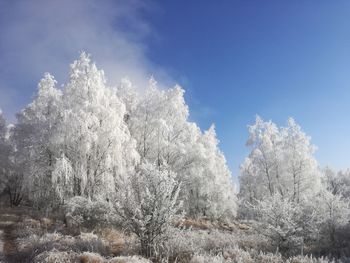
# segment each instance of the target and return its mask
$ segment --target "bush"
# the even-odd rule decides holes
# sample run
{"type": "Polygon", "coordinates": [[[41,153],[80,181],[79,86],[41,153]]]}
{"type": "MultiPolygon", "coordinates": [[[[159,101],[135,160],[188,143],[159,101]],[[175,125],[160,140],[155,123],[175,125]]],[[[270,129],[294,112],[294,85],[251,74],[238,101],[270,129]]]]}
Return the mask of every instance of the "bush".
{"type": "Polygon", "coordinates": [[[68,228],[85,228],[89,230],[93,230],[97,227],[105,226],[109,223],[112,217],[111,213],[113,210],[110,205],[106,200],[98,200],[92,201],[86,198],[79,196],[77,196],[72,198],[67,202],[66,207],[66,223],[68,228]]]}
{"type": "Polygon", "coordinates": [[[99,238],[95,235],[90,233],[82,233],[80,236],[74,237],[57,233],[47,233],[40,237],[36,235],[32,235],[22,238],[18,240],[18,249],[23,252],[27,254],[26,256],[28,260],[36,258],[40,254],[44,252],[51,251],[59,252],[68,251],[74,252],[78,254],[84,252],[91,252],[98,253],[102,255],[108,255],[109,253],[108,249],[105,243],[99,238]]]}
{"type": "Polygon", "coordinates": [[[104,258],[101,255],[94,253],[89,252],[85,252],[79,256],[80,262],[81,263],[101,263],[105,262],[104,258]]]}
{"type": "Polygon", "coordinates": [[[109,260],[108,263],[150,263],[152,262],[144,258],[137,256],[131,256],[126,257],[122,256],[123,257],[116,257],[109,260]]]}
{"type": "Polygon", "coordinates": [[[36,256],[35,257],[32,262],[35,263],[65,263],[69,262],[74,263],[78,263],[79,261],[77,257],[77,254],[73,252],[62,252],[54,249],[50,251],[46,251],[42,253],[41,253],[36,256]]]}

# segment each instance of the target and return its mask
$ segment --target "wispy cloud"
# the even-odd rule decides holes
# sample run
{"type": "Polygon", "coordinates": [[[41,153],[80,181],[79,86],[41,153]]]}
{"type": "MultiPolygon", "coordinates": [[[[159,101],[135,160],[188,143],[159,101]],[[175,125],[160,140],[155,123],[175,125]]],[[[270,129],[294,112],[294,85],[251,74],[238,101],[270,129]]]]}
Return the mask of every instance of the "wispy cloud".
{"type": "Polygon", "coordinates": [[[146,57],[147,47],[145,43],[148,37],[154,34],[151,27],[144,19],[144,15],[156,12],[157,8],[151,1],[129,1],[107,0],[103,1],[83,0],[71,1],[67,0],[53,1],[40,0],[30,1],[10,1],[0,0],[0,31],[2,35],[0,42],[0,105],[10,117],[26,103],[34,92],[36,84],[44,72],[49,71],[62,83],[66,80],[69,63],[78,56],[80,51],[87,51],[93,55],[93,59],[99,66],[105,70],[108,80],[112,83],[116,83],[123,77],[127,76],[139,87],[144,86],[149,76],[153,74],[160,79],[169,79],[166,73],[160,68],[150,62],[146,57]]]}

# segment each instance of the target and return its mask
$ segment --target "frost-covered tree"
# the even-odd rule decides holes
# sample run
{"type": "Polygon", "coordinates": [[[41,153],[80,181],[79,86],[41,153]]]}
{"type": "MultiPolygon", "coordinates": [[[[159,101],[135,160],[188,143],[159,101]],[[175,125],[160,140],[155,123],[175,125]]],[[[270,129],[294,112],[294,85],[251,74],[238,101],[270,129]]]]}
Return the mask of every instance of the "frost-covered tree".
{"type": "Polygon", "coordinates": [[[167,167],[168,173],[176,173],[176,179],[183,185],[179,195],[189,216],[202,216],[221,217],[235,214],[236,204],[234,188],[224,155],[219,149],[214,127],[203,133],[195,123],[189,121],[189,111],[184,99],[184,90],[179,86],[166,90],[158,89],[156,81],[152,78],[144,94],[137,92],[129,80],[123,79],[116,89],[107,86],[104,72],[96,67],[87,54],[82,53],[79,59],[71,65],[68,82],[62,89],[57,89],[55,80],[50,74],[46,74],[39,84],[37,96],[27,107],[18,114],[18,121],[12,134],[18,167],[26,167],[22,170],[30,199],[40,206],[41,201],[47,204],[60,204],[77,195],[92,200],[102,198],[106,200],[111,198],[122,181],[131,174],[140,161],[154,163],[159,167],[167,167]]]}
{"type": "Polygon", "coordinates": [[[283,168],[282,172],[286,174],[284,176],[287,186],[284,194],[292,198],[292,200],[299,203],[302,198],[307,198],[313,195],[319,191],[321,187],[321,176],[317,162],[314,156],[315,148],[310,142],[311,138],[309,137],[302,131],[300,126],[291,118],[289,118],[286,127],[281,128],[282,140],[283,168]],[[289,185],[292,178],[292,187],[289,185]]]}
{"type": "Polygon", "coordinates": [[[231,179],[231,173],[226,163],[225,157],[218,147],[219,142],[217,138],[214,125],[212,125],[209,130],[200,136],[198,146],[195,153],[198,160],[196,167],[193,171],[192,176],[197,179],[192,182],[195,184],[190,190],[192,200],[190,210],[194,209],[192,214],[196,215],[199,211],[203,216],[212,216],[216,218],[227,216],[234,216],[236,212],[236,199],[234,185],[231,179]],[[200,177],[195,177],[197,173],[200,177]]]}
{"type": "MultiPolygon", "coordinates": [[[[182,184],[182,190],[179,198],[184,201],[184,208],[190,216],[218,216],[235,214],[235,207],[236,201],[230,174],[224,157],[218,148],[218,142],[213,128],[204,134],[200,130],[197,125],[188,120],[189,111],[184,99],[184,90],[179,86],[166,90],[159,89],[153,77],[146,92],[136,100],[132,100],[132,95],[124,96],[123,100],[129,109],[128,123],[132,136],[136,139],[138,151],[142,159],[160,166],[166,164],[169,170],[177,174],[177,178],[182,184]]],[[[131,84],[124,83],[124,87],[119,89],[119,94],[125,89],[129,90],[126,94],[133,94],[130,90],[131,84]]]]}
{"type": "Polygon", "coordinates": [[[36,202],[42,201],[46,202],[52,198],[54,194],[51,186],[52,174],[58,151],[57,146],[58,132],[57,128],[61,118],[61,100],[62,92],[55,87],[56,82],[50,74],[46,73],[38,86],[38,90],[36,99],[17,115],[17,123],[13,130],[13,143],[15,147],[17,164],[18,168],[23,167],[22,171],[24,175],[25,185],[28,190],[29,198],[36,202]]]}
{"type": "MultiPolygon", "coordinates": [[[[115,185],[121,178],[132,170],[138,158],[133,141],[130,136],[128,129],[124,121],[125,107],[112,90],[106,86],[106,82],[103,70],[98,70],[95,64],[91,62],[88,54],[82,53],[80,59],[74,62],[71,66],[69,81],[63,92],[63,103],[62,120],[60,124],[61,146],[61,161],[56,165],[55,182],[60,182],[71,185],[69,196],[81,195],[91,199],[99,195],[109,197],[115,192],[115,185]]],[[[69,190],[63,186],[64,191],[69,190]]]]}
{"type": "Polygon", "coordinates": [[[327,190],[323,190],[318,196],[315,203],[317,209],[319,220],[319,227],[320,231],[328,242],[328,244],[335,245],[336,241],[336,231],[341,228],[350,223],[350,203],[349,199],[345,199],[341,194],[337,193],[333,193],[327,190]]]}
{"type": "Polygon", "coordinates": [[[316,194],[321,189],[321,177],[316,160],[314,156],[315,147],[310,143],[310,139],[295,122],[293,119],[289,119],[286,127],[279,128],[271,121],[265,122],[258,116],[255,124],[249,127],[249,138],[247,144],[252,148],[251,152],[241,166],[240,184],[241,186],[240,195],[243,200],[249,202],[253,202],[279,193],[285,199],[298,203],[307,198],[316,194]]]}
{"type": "Polygon", "coordinates": [[[115,191],[115,185],[121,177],[132,171],[138,159],[138,155],[135,149],[135,144],[124,121],[125,106],[118,98],[113,90],[106,86],[106,82],[103,71],[99,70],[90,60],[88,55],[82,53],[80,59],[74,62],[71,66],[68,84],[63,87],[63,91],[56,88],[56,82],[52,76],[47,73],[38,85],[38,92],[34,101],[18,114],[17,124],[13,130],[13,139],[20,166],[25,167],[23,171],[30,199],[37,203],[42,202],[49,204],[53,201],[61,203],[71,197],[78,195],[93,199],[98,195],[111,196],[115,191]]]}
{"type": "Polygon", "coordinates": [[[23,198],[23,177],[19,170],[19,167],[16,166],[16,160],[14,154],[15,150],[11,141],[11,127],[8,126],[5,119],[0,109],[0,194],[7,195],[9,202],[10,206],[18,206],[21,202],[23,198]]]}
{"type": "Polygon", "coordinates": [[[343,171],[339,171],[337,172],[330,168],[331,167],[326,167],[323,171],[323,182],[328,191],[329,191],[334,194],[339,194],[343,196],[345,198],[350,198],[350,172],[349,170],[343,171]]]}
{"type": "Polygon", "coordinates": [[[2,191],[5,186],[4,187],[5,178],[8,172],[9,164],[10,147],[9,146],[7,140],[7,129],[6,122],[1,110],[0,111],[0,171],[1,185],[0,192],[2,191]]]}
{"type": "Polygon", "coordinates": [[[252,148],[251,152],[241,166],[241,173],[240,177],[241,183],[241,190],[240,195],[245,199],[251,201],[255,199],[261,200],[265,196],[273,196],[277,191],[283,196],[283,189],[284,189],[281,172],[281,152],[282,138],[278,127],[270,121],[269,122],[265,122],[258,116],[254,125],[249,126],[249,138],[247,142],[247,145],[252,148]]]}
{"type": "Polygon", "coordinates": [[[348,169],[344,171],[339,171],[337,174],[338,178],[339,176],[339,181],[340,181],[342,186],[341,189],[341,193],[344,198],[350,199],[350,170],[348,169]]]}
{"type": "Polygon", "coordinates": [[[139,166],[136,174],[132,175],[125,180],[118,191],[115,206],[116,213],[121,217],[126,228],[137,235],[140,241],[141,247],[141,253],[144,255],[150,255],[152,252],[152,246],[161,242],[166,236],[167,231],[170,225],[175,219],[179,219],[179,211],[182,203],[177,201],[180,189],[180,185],[175,178],[175,174],[157,165],[153,165],[148,163],[144,163],[139,166]]]}

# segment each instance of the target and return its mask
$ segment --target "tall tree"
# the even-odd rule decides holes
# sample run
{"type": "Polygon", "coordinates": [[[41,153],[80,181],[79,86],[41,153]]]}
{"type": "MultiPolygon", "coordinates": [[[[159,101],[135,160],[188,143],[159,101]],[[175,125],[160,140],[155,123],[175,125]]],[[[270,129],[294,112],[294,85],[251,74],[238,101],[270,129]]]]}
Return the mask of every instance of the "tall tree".
{"type": "Polygon", "coordinates": [[[38,86],[38,90],[36,99],[17,115],[17,123],[13,131],[13,140],[16,150],[17,167],[25,167],[22,172],[24,173],[25,184],[28,189],[29,197],[36,202],[48,200],[54,195],[51,185],[52,175],[55,161],[58,151],[57,147],[58,133],[58,124],[61,119],[61,102],[62,92],[55,87],[56,83],[55,79],[50,74],[46,73],[38,86]]]}
{"type": "MultiPolygon", "coordinates": [[[[135,142],[130,136],[128,128],[124,121],[124,116],[126,112],[124,104],[120,101],[113,90],[106,86],[106,82],[103,71],[97,69],[96,65],[92,62],[87,54],[82,53],[79,60],[75,61],[71,66],[69,81],[64,90],[63,95],[63,119],[60,125],[60,133],[62,137],[61,149],[62,153],[61,155],[65,160],[61,160],[61,165],[68,167],[70,164],[70,169],[62,169],[70,172],[69,173],[73,184],[71,196],[80,195],[93,199],[98,195],[110,196],[115,190],[115,184],[126,174],[132,170],[138,159],[138,155],[135,149],[135,142]]],[[[65,173],[56,173],[62,177],[65,173]]]]}

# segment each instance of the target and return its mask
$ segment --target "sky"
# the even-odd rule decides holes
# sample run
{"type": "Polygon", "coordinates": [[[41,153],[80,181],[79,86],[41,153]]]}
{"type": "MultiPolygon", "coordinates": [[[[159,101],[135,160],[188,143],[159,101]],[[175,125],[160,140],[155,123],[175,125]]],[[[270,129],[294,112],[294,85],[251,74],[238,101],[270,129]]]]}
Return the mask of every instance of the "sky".
{"type": "Polygon", "coordinates": [[[38,82],[44,72],[51,72],[62,85],[66,81],[69,65],[83,51],[91,53],[98,66],[105,70],[110,83],[117,83],[120,78],[127,76],[139,87],[144,87],[149,77],[154,76],[162,87],[170,87],[178,82],[186,91],[185,96],[190,108],[190,118],[204,129],[215,123],[220,144],[233,174],[237,178],[239,165],[250,151],[245,145],[248,136],[247,125],[252,124],[256,114],[283,126],[289,116],[294,117],[318,148],[316,156],[321,166],[329,165],[337,169],[349,168],[350,144],[350,1],[325,1],[321,0],[305,1],[256,0],[228,1],[175,1],[165,0],[161,1],[77,0],[46,1],[42,0],[24,1],[0,1],[0,107],[11,122],[15,121],[15,114],[33,99],[38,82]]]}

